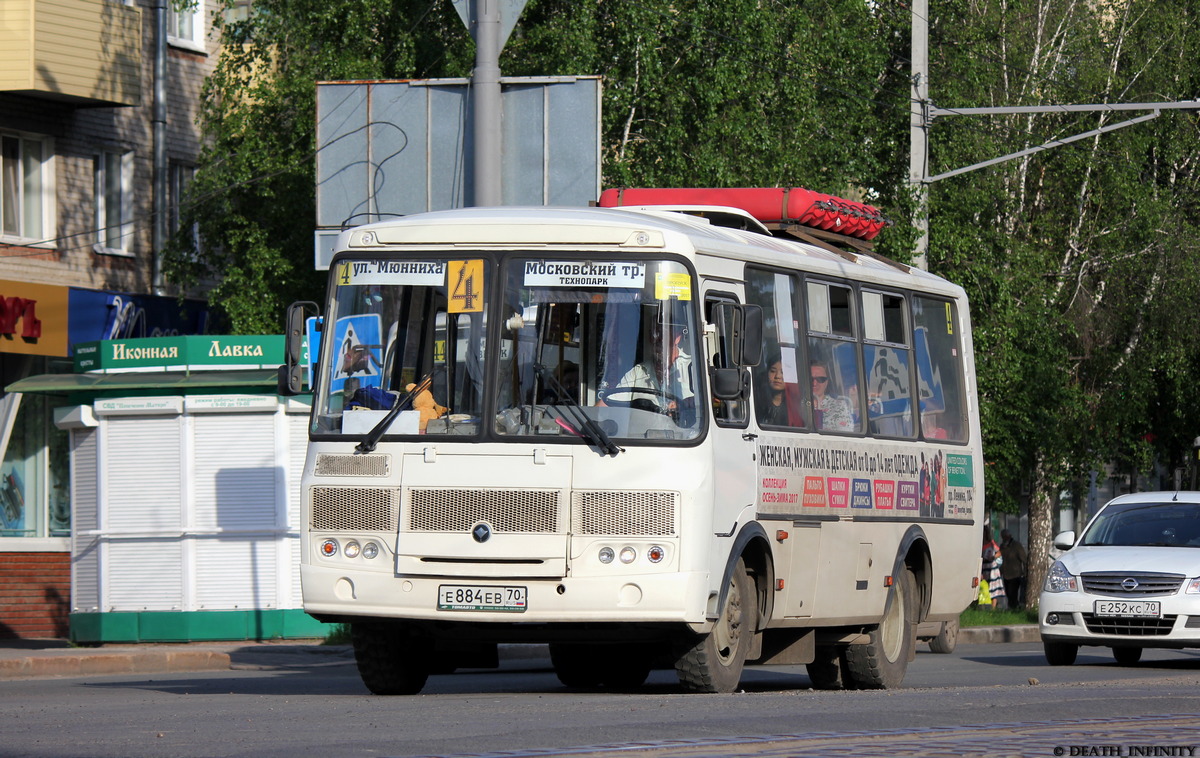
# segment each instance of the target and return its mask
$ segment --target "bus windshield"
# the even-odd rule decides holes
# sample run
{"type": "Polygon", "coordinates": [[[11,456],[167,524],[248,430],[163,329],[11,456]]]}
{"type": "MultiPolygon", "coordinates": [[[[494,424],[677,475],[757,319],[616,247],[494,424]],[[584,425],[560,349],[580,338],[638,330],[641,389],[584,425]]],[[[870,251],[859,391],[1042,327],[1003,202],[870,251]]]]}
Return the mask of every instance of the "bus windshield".
{"type": "Polygon", "coordinates": [[[697,353],[696,324],[690,297],[692,279],[683,264],[667,261],[568,261],[517,257],[506,262],[496,401],[496,432],[501,435],[582,435],[583,415],[614,438],[681,440],[697,437],[700,427],[695,396],[697,385],[693,358],[697,353]]]}
{"type": "Polygon", "coordinates": [[[688,440],[699,436],[703,421],[696,408],[698,332],[692,299],[692,276],[682,263],[671,261],[608,261],[524,256],[508,258],[499,265],[500,296],[492,296],[496,267],[490,259],[440,260],[432,257],[419,260],[369,259],[336,261],[333,292],[327,316],[312,430],[314,434],[367,435],[401,402],[402,407],[385,434],[495,436],[505,439],[554,437],[616,450],[611,440],[688,440]],[[489,336],[489,320],[499,320],[499,329],[489,336]]]}

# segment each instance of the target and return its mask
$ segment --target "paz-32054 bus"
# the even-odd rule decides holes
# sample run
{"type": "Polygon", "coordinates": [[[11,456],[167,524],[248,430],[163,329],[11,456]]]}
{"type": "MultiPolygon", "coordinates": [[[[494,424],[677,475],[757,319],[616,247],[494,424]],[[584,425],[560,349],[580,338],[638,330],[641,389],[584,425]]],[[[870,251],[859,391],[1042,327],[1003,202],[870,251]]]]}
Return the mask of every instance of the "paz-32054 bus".
{"type": "MultiPolygon", "coordinates": [[[[871,209],[798,189],[609,192],[596,208],[476,208],[421,214],[347,230],[338,239],[320,331],[308,454],[304,471],[301,575],[304,609],[318,619],[349,624],[359,671],[374,694],[418,693],[431,673],[496,664],[499,643],[546,643],[558,679],[570,687],[637,688],[656,666],[674,666],[684,689],[708,692],[734,691],[746,663],[804,664],[815,687],[886,688],[901,684],[921,627],[955,619],[976,594],[982,519],[982,463],[967,301],[958,285],[877,257],[863,240],[879,228],[871,209]]],[[[292,308],[286,385],[296,389],[302,309],[292,308]]]]}

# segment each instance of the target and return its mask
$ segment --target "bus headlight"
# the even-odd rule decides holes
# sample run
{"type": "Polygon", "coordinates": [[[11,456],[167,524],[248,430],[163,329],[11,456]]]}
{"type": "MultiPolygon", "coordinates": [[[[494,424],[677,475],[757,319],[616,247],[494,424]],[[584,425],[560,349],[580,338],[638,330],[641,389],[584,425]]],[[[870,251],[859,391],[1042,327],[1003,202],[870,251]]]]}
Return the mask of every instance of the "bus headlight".
{"type": "Polygon", "coordinates": [[[664,548],[658,545],[655,545],[650,547],[647,552],[647,556],[650,562],[656,564],[661,562],[665,557],[665,552],[664,548]]]}
{"type": "Polygon", "coordinates": [[[367,542],[362,549],[362,554],[364,558],[369,560],[377,557],[379,553],[379,546],[373,542],[367,542]]]}
{"type": "Polygon", "coordinates": [[[603,564],[609,564],[614,560],[615,554],[612,548],[605,546],[600,549],[598,556],[599,561],[603,564]]]}
{"type": "Polygon", "coordinates": [[[631,564],[636,558],[636,551],[633,547],[627,546],[621,549],[619,556],[620,561],[625,564],[631,564]]]}
{"type": "Polygon", "coordinates": [[[327,558],[335,556],[338,551],[338,543],[332,539],[328,539],[321,543],[320,548],[321,555],[327,558]]]}
{"type": "Polygon", "coordinates": [[[352,540],[347,543],[344,548],[344,553],[347,558],[356,558],[359,554],[361,549],[358,542],[352,540]]]}

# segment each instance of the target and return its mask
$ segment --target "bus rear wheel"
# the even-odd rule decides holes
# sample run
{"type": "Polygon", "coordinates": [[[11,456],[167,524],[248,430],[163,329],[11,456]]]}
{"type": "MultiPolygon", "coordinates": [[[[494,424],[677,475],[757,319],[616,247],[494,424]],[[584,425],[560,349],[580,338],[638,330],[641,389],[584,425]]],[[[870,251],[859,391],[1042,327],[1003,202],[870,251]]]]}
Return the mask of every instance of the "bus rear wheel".
{"type": "Polygon", "coordinates": [[[754,581],[747,571],[743,561],[739,559],[731,577],[718,618],[712,630],[686,649],[676,660],[676,669],[681,685],[693,692],[726,693],[733,692],[738,686],[755,630],[757,614],[757,596],[754,581]]]}
{"type": "Polygon", "coordinates": [[[403,625],[372,622],[353,622],[351,626],[351,635],[356,664],[363,682],[373,694],[386,696],[416,694],[423,688],[429,675],[430,651],[424,641],[406,634],[403,625]]]}
{"type": "Polygon", "coordinates": [[[901,571],[893,588],[891,601],[881,623],[868,632],[869,639],[866,644],[851,645],[845,650],[847,686],[860,689],[892,689],[900,686],[906,673],[908,661],[914,655],[916,621],[918,617],[916,580],[911,570],[906,568],[901,571]]]}
{"type": "Polygon", "coordinates": [[[814,689],[825,690],[839,690],[844,688],[847,677],[845,672],[846,662],[844,652],[837,647],[817,647],[814,660],[806,665],[806,671],[814,689]]]}

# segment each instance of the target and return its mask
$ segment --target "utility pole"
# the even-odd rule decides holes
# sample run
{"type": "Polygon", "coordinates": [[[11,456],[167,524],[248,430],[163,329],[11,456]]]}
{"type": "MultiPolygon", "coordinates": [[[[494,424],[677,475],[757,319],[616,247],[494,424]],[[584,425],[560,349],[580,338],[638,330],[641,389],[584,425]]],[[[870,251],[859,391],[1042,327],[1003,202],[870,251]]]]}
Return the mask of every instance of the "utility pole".
{"type": "Polygon", "coordinates": [[[928,181],[928,0],[913,0],[912,7],[911,40],[910,148],[910,167],[909,182],[914,191],[917,204],[914,219],[918,234],[912,263],[915,268],[925,270],[927,266],[929,186],[928,181]]]}
{"type": "Polygon", "coordinates": [[[474,8],[476,55],[471,81],[471,97],[474,119],[473,129],[474,141],[474,188],[473,205],[478,206],[496,206],[502,204],[501,154],[501,126],[502,112],[499,57],[501,46],[501,13],[498,0],[472,0],[474,8]]]}
{"type": "Polygon", "coordinates": [[[929,187],[934,182],[1140,123],[1158,117],[1163,110],[1200,110],[1200,100],[1163,102],[948,108],[934,107],[929,99],[928,76],[928,0],[913,0],[911,30],[910,159],[909,181],[917,202],[913,220],[918,232],[912,266],[923,270],[927,268],[929,216],[929,187]],[[1064,138],[1055,139],[1034,147],[930,176],[928,131],[935,117],[971,115],[1002,115],[1061,112],[1122,112],[1127,111],[1151,111],[1144,115],[1064,138]]]}

